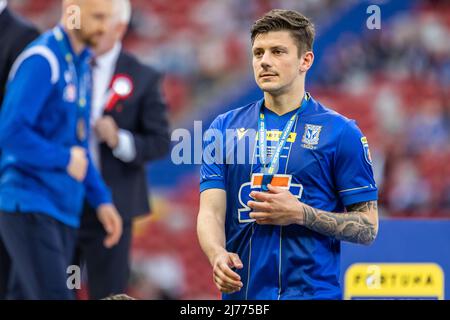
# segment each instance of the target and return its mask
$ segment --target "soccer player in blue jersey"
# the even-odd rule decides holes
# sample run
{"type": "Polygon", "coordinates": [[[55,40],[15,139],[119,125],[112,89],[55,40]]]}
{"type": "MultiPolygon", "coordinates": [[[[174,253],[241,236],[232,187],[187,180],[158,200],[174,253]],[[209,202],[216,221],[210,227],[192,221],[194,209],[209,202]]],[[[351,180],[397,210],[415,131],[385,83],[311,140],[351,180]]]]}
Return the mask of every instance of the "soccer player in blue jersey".
{"type": "Polygon", "coordinates": [[[8,299],[74,299],[74,291],[70,291],[67,271],[72,262],[83,201],[85,194],[105,230],[104,246],[110,248],[118,243],[122,233],[122,220],[112,202],[110,193],[92,163],[88,148],[91,87],[89,60],[91,56],[88,46],[95,46],[105,31],[113,11],[113,0],[64,0],[62,23],[46,33],[29,45],[12,66],[0,120],[0,145],[2,152],[0,167],[0,234],[12,262],[12,272],[8,290],[8,299]],[[78,13],[80,25],[76,23],[78,13]]]}
{"type": "Polygon", "coordinates": [[[264,93],[264,99],[218,116],[211,125],[212,134],[205,135],[203,164],[201,169],[200,204],[197,229],[200,243],[213,268],[214,283],[223,294],[223,299],[341,299],[339,276],[340,240],[368,245],[376,238],[378,227],[377,192],[367,140],[353,121],[325,107],[305,91],[305,77],[314,60],[313,51],[314,27],[308,18],[297,12],[285,10],[272,10],[254,23],[251,33],[254,75],[258,85],[264,93]],[[250,156],[243,161],[235,161],[242,151],[240,144],[244,140],[250,156]],[[238,133],[233,138],[228,137],[233,132],[238,133]]]}

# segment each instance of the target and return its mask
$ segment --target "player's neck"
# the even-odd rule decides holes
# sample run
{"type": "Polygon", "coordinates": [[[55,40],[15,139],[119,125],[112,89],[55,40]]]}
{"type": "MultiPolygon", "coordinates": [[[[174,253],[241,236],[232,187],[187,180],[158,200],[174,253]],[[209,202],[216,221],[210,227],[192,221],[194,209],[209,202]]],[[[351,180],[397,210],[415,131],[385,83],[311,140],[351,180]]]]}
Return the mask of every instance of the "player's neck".
{"type": "Polygon", "coordinates": [[[304,96],[305,92],[304,88],[301,89],[292,94],[285,94],[275,95],[265,92],[264,96],[265,100],[265,107],[280,116],[290,112],[300,107],[302,100],[304,96]]]}
{"type": "Polygon", "coordinates": [[[68,36],[70,43],[76,55],[78,55],[84,50],[86,46],[84,42],[82,42],[76,34],[74,29],[67,28],[65,23],[65,19],[63,19],[62,23],[64,30],[68,36]]]}

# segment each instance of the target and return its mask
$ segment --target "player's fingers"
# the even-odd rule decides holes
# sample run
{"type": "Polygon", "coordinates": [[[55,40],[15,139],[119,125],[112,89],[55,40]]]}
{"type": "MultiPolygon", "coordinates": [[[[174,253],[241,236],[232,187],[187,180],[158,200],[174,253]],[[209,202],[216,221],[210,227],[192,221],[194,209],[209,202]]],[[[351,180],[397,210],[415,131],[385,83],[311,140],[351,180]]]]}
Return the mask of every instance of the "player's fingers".
{"type": "Polygon", "coordinates": [[[232,253],[230,254],[230,258],[233,264],[233,266],[237,268],[237,269],[241,269],[243,268],[243,264],[240,258],[239,258],[238,254],[232,253]]]}
{"type": "Polygon", "coordinates": [[[109,249],[113,247],[114,245],[114,240],[111,234],[109,234],[105,237],[104,242],[104,246],[109,249]]]}
{"type": "Polygon", "coordinates": [[[269,193],[265,192],[260,192],[254,191],[250,193],[250,196],[255,199],[262,202],[270,200],[271,196],[269,193]]]}
{"type": "Polygon", "coordinates": [[[229,267],[226,263],[223,263],[219,265],[216,271],[217,271],[218,274],[219,272],[230,279],[230,280],[239,281],[241,280],[241,277],[229,267]]]}
{"type": "Polygon", "coordinates": [[[236,292],[240,291],[240,289],[236,289],[224,288],[220,288],[222,289],[218,289],[223,293],[228,294],[232,294],[236,292]]]}
{"type": "Polygon", "coordinates": [[[214,281],[219,290],[223,292],[233,292],[237,291],[241,289],[241,286],[235,286],[228,283],[221,278],[216,276],[214,277],[214,281]]]}
{"type": "Polygon", "coordinates": [[[232,294],[241,290],[240,288],[232,288],[228,287],[218,286],[219,290],[223,293],[228,294],[232,294]]]}
{"type": "Polygon", "coordinates": [[[271,214],[266,212],[262,212],[254,211],[256,212],[251,212],[249,216],[250,216],[250,218],[258,220],[262,220],[267,219],[271,217],[271,214]]]}
{"type": "Polygon", "coordinates": [[[260,202],[252,201],[248,201],[247,205],[254,210],[259,211],[263,211],[267,212],[270,211],[270,205],[266,202],[260,202]]]}
{"type": "Polygon", "coordinates": [[[112,232],[111,235],[111,243],[113,246],[116,245],[119,241],[121,237],[122,233],[122,225],[120,221],[121,220],[115,219],[114,224],[113,222],[114,227],[112,232]]]}
{"type": "Polygon", "coordinates": [[[218,290],[223,293],[227,293],[225,292],[224,292],[222,287],[217,283],[216,282],[215,280],[214,283],[218,290]]]}
{"type": "Polygon", "coordinates": [[[123,231],[123,225],[121,217],[118,215],[117,214],[114,218],[114,233],[116,241],[117,243],[120,239],[123,231]]]}
{"type": "Polygon", "coordinates": [[[235,274],[234,272],[230,270],[233,274],[234,275],[229,275],[227,274],[222,270],[218,268],[214,270],[214,276],[216,276],[225,281],[236,284],[237,286],[240,282],[240,278],[239,275],[235,274]]]}
{"type": "Polygon", "coordinates": [[[102,216],[101,223],[102,223],[105,230],[107,234],[111,234],[112,233],[114,228],[114,224],[112,220],[109,215],[103,214],[102,216]]]}
{"type": "Polygon", "coordinates": [[[224,287],[221,286],[216,284],[216,286],[221,293],[228,294],[232,294],[238,291],[238,290],[228,288],[224,287]]]}
{"type": "Polygon", "coordinates": [[[271,224],[271,220],[269,219],[259,219],[255,221],[257,224],[262,225],[266,225],[271,224]]]}
{"type": "Polygon", "coordinates": [[[235,278],[232,278],[228,276],[223,272],[220,270],[216,270],[214,274],[216,274],[214,275],[223,281],[223,283],[224,283],[230,286],[237,287],[242,287],[243,285],[244,284],[240,280],[235,280],[235,278]]]}
{"type": "Polygon", "coordinates": [[[270,184],[268,184],[268,187],[269,191],[275,194],[277,194],[285,192],[286,190],[282,188],[274,186],[270,184]]]}
{"type": "Polygon", "coordinates": [[[104,224],[107,235],[105,238],[104,243],[105,247],[110,248],[117,244],[119,241],[122,234],[122,223],[120,219],[120,217],[113,215],[109,215],[105,220],[105,224],[104,224]]]}
{"type": "Polygon", "coordinates": [[[225,294],[232,294],[236,292],[236,290],[230,290],[224,289],[220,289],[221,292],[225,294]]]}
{"type": "Polygon", "coordinates": [[[107,248],[111,248],[115,245],[116,245],[120,237],[114,226],[111,231],[112,232],[108,232],[104,240],[104,246],[107,248]]]}
{"type": "Polygon", "coordinates": [[[216,284],[221,291],[223,290],[230,291],[234,292],[240,290],[241,288],[241,286],[235,286],[228,283],[222,279],[218,278],[216,278],[215,281],[216,284]]]}
{"type": "Polygon", "coordinates": [[[228,289],[226,289],[220,284],[222,283],[221,279],[220,279],[216,277],[214,277],[213,280],[215,285],[219,291],[224,292],[226,292],[224,291],[228,289]]]}

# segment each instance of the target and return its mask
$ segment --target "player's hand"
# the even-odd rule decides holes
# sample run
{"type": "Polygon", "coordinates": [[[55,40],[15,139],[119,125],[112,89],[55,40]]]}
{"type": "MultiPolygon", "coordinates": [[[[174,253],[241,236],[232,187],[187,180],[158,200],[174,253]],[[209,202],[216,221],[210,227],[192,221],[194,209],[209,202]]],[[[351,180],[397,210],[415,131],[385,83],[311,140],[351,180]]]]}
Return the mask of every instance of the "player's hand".
{"type": "Polygon", "coordinates": [[[118,135],[118,127],[114,119],[110,116],[102,116],[95,124],[94,129],[100,142],[104,142],[112,149],[116,148],[119,140],[118,135]]]}
{"type": "Polygon", "coordinates": [[[122,219],[114,205],[108,204],[103,204],[98,207],[97,212],[97,216],[99,220],[102,224],[107,234],[105,238],[103,243],[106,248],[110,248],[118,243],[122,234],[122,219]]]}
{"type": "Polygon", "coordinates": [[[291,192],[285,189],[268,185],[269,192],[251,192],[250,196],[257,201],[250,201],[246,204],[254,211],[250,215],[251,218],[256,220],[256,223],[263,225],[267,224],[270,225],[277,225],[284,226],[294,224],[302,224],[303,215],[302,210],[303,205],[291,192]]]}
{"type": "Polygon", "coordinates": [[[66,169],[67,173],[77,181],[82,182],[85,178],[87,172],[88,164],[88,159],[86,153],[86,151],[83,147],[75,146],[70,149],[70,160],[68,165],[66,169]]]}
{"type": "Polygon", "coordinates": [[[230,294],[241,290],[243,283],[241,282],[241,278],[237,273],[232,270],[232,268],[242,269],[243,265],[238,255],[234,253],[224,252],[219,254],[214,258],[213,263],[213,274],[214,282],[217,288],[223,293],[230,294]]]}

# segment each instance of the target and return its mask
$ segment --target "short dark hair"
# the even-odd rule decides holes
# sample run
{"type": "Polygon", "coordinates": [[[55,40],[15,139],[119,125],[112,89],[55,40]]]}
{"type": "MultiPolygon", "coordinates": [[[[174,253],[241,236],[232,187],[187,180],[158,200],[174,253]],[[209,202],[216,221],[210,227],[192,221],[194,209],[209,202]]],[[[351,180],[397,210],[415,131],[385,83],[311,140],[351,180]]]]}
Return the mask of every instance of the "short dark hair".
{"type": "Polygon", "coordinates": [[[274,9],[266,13],[266,14],[254,23],[251,29],[251,40],[253,45],[255,39],[258,35],[274,31],[289,31],[297,44],[299,57],[300,56],[307,51],[312,51],[315,34],[315,29],[313,23],[305,16],[297,11],[291,10],[274,9]]]}

